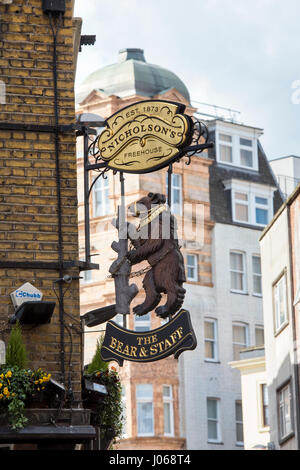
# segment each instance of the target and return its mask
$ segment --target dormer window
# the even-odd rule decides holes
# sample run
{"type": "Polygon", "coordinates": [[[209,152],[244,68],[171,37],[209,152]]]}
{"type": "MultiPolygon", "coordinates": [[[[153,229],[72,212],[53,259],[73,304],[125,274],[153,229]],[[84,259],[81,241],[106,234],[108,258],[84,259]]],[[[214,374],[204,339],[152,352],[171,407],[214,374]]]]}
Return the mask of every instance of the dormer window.
{"type": "Polygon", "coordinates": [[[232,221],[236,223],[252,225],[263,227],[269,223],[273,216],[273,193],[276,188],[251,182],[237,180],[231,179],[233,180],[224,181],[225,190],[231,190],[232,221]]]}
{"type": "Polygon", "coordinates": [[[215,131],[216,149],[216,159],[219,163],[238,167],[251,170],[258,171],[258,152],[257,147],[258,139],[261,134],[261,130],[257,129],[235,124],[222,121],[217,121],[209,127],[211,131],[215,131]]]}

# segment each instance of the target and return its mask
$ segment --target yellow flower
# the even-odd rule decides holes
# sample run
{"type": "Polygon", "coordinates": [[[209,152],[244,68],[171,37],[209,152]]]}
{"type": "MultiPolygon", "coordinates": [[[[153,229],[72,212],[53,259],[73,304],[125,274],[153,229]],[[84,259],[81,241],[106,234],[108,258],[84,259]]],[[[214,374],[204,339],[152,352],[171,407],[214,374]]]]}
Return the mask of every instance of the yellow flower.
{"type": "Polygon", "coordinates": [[[0,394],[0,399],[4,398],[3,397],[3,394],[0,394]]]}
{"type": "Polygon", "coordinates": [[[39,382],[38,380],[37,380],[33,383],[37,385],[39,382]]]}
{"type": "Polygon", "coordinates": [[[3,384],[1,382],[0,384],[0,388],[2,388],[3,384]]]}
{"type": "Polygon", "coordinates": [[[8,371],[5,375],[6,378],[10,378],[12,376],[12,372],[10,371],[8,371]]]}
{"type": "Polygon", "coordinates": [[[14,393],[12,393],[12,395],[14,398],[16,394],[14,393]]]}
{"type": "Polygon", "coordinates": [[[6,386],[3,390],[3,394],[7,396],[11,395],[10,394],[10,393],[7,387],[6,386]]]}
{"type": "Polygon", "coordinates": [[[4,378],[4,374],[2,372],[0,375],[1,380],[2,379],[4,378]]]}

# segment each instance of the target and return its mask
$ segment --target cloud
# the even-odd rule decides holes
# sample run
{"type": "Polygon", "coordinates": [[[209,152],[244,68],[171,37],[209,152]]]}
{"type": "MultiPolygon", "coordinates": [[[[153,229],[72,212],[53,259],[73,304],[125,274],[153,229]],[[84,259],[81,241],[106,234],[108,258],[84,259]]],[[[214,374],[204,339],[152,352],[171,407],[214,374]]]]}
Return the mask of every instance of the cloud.
{"type": "Polygon", "coordinates": [[[299,132],[300,104],[292,104],[293,82],[300,79],[299,61],[300,53],[299,27],[300,3],[296,0],[225,0],[189,0],[185,2],[181,0],[118,0],[114,2],[75,0],[75,15],[83,17],[83,34],[97,34],[96,46],[85,46],[79,55],[77,75],[78,84],[90,73],[117,60],[118,50],[127,47],[139,47],[144,49],[146,60],[172,70],[183,80],[190,92],[192,99],[241,110],[241,120],[246,124],[264,128],[265,134],[262,139],[267,155],[271,158],[292,153],[300,155],[300,141],[299,132]]]}

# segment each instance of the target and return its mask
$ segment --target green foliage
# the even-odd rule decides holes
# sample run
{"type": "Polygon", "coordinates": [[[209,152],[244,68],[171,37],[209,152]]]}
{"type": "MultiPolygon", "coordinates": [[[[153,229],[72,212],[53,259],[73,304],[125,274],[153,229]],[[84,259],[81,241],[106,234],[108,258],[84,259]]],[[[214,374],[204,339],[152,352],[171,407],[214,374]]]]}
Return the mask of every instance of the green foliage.
{"type": "Polygon", "coordinates": [[[110,370],[93,372],[92,374],[85,374],[86,378],[94,382],[98,383],[107,387],[108,395],[104,398],[103,402],[99,408],[99,423],[104,427],[113,429],[115,433],[115,440],[120,437],[121,439],[124,422],[122,402],[122,387],[118,373],[115,368],[111,368],[110,370]]]}
{"type": "Polygon", "coordinates": [[[99,371],[106,371],[108,368],[109,363],[102,360],[100,353],[104,338],[102,335],[97,341],[97,343],[96,350],[91,363],[88,365],[87,372],[88,374],[92,374],[99,371]]]}
{"type": "Polygon", "coordinates": [[[24,412],[25,408],[25,401],[32,396],[33,396],[49,382],[51,375],[46,373],[40,369],[33,371],[29,369],[22,369],[16,366],[12,367],[8,366],[2,366],[0,369],[0,414],[5,416],[6,420],[12,429],[17,430],[23,428],[27,423],[27,419],[24,412]]]}
{"type": "Polygon", "coordinates": [[[7,346],[6,355],[6,365],[11,367],[15,366],[21,369],[26,367],[27,363],[27,355],[25,346],[23,342],[21,327],[18,321],[13,327],[11,331],[7,346]]]}
{"type": "Polygon", "coordinates": [[[87,368],[84,376],[89,380],[100,384],[106,386],[108,393],[103,400],[97,411],[98,415],[98,421],[104,429],[113,429],[115,435],[114,440],[121,437],[124,423],[122,400],[122,388],[119,376],[117,370],[113,367],[109,368],[109,363],[102,360],[101,357],[100,352],[104,337],[102,336],[97,342],[96,352],[95,353],[92,361],[87,368]]]}

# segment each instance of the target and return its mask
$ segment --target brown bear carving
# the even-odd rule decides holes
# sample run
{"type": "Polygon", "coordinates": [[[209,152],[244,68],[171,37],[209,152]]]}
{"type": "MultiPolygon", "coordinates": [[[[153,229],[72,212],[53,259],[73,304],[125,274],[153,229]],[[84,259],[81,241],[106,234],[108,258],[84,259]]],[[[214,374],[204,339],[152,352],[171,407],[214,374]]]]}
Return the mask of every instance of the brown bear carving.
{"type": "Polygon", "coordinates": [[[186,290],[181,286],[186,280],[185,275],[184,260],[180,250],[177,237],[176,220],[165,203],[166,203],[165,195],[149,193],[149,194],[130,206],[129,209],[130,214],[140,218],[140,225],[137,230],[132,224],[128,224],[128,236],[131,241],[134,248],[128,252],[127,257],[131,264],[134,265],[143,261],[147,260],[151,268],[146,274],[143,280],[143,285],[146,296],[143,303],[134,307],[133,311],[137,316],[142,316],[156,308],[155,312],[159,317],[164,318],[175,314],[182,305],[186,290]],[[163,292],[167,297],[165,305],[157,307],[161,300],[163,292]]]}

